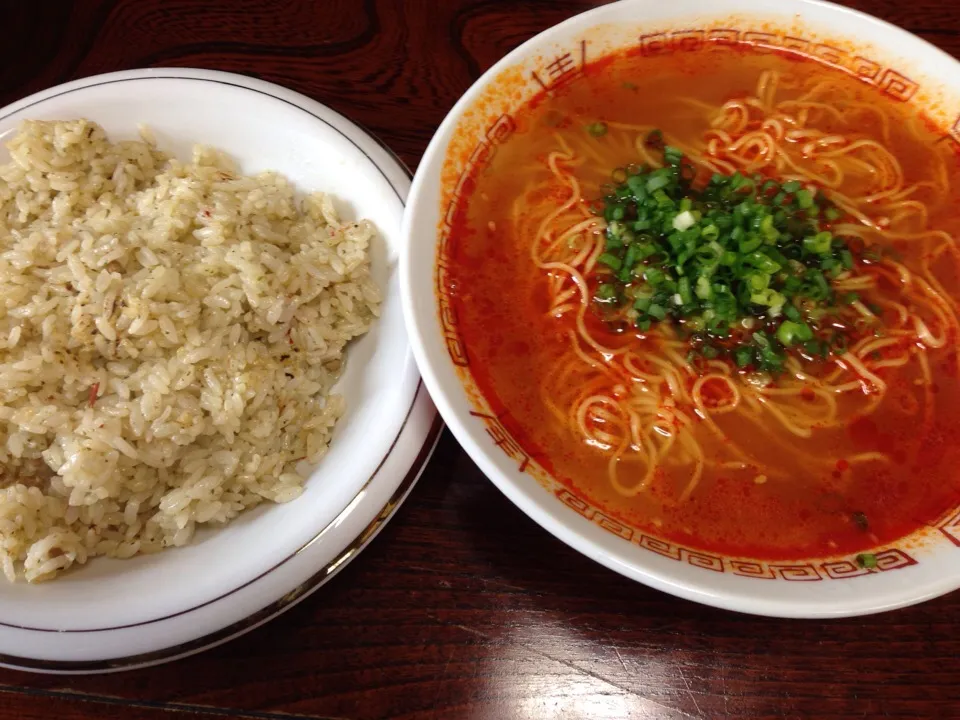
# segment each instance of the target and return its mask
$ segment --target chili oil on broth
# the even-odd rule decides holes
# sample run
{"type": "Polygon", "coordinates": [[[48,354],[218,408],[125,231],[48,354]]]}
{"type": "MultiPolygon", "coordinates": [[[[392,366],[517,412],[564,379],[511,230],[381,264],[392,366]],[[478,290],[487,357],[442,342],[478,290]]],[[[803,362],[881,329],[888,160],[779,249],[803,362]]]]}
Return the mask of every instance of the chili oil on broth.
{"type": "MultiPolygon", "coordinates": [[[[517,130],[476,173],[456,217],[450,291],[478,387],[520,444],[560,481],[616,518],[685,545],[738,556],[785,560],[857,552],[906,536],[959,503],[960,424],[951,410],[958,399],[955,300],[945,289],[957,287],[953,238],[960,229],[955,203],[958,180],[954,151],[919,114],[849,76],[809,60],[740,48],[712,49],[653,58],[626,54],[598,61],[560,91],[541,95],[515,115],[517,130]],[[830,157],[823,152],[875,140],[898,162],[902,177],[885,180],[876,175],[895,175],[865,149],[840,154],[846,171],[836,200],[877,196],[870,202],[844,205],[843,224],[852,241],[892,259],[868,267],[874,287],[861,288],[864,299],[877,296],[880,326],[899,332],[896,343],[870,343],[864,330],[854,338],[867,353],[856,369],[829,359],[804,365],[807,384],[786,372],[767,387],[776,394],[779,382],[793,389],[783,413],[737,411],[709,416],[718,434],[689,401],[691,389],[711,368],[685,369],[682,338],[609,326],[591,309],[583,314],[583,327],[601,348],[631,349],[636,373],[628,378],[597,349],[577,340],[576,312],[556,312],[558,307],[579,301],[567,274],[538,266],[531,248],[572,194],[569,176],[575,179],[582,200],[568,210],[569,218],[589,221],[586,203],[601,197],[614,169],[651,160],[651,150],[641,140],[651,128],[660,128],[668,141],[726,174],[753,156],[766,176],[794,176],[799,168],[762,162],[763,147],[747,147],[734,162],[715,130],[739,123],[725,103],[752,99],[769,107],[751,126],[772,116],[774,102],[816,133],[791,142],[789,150],[805,178],[830,191],[830,157]],[[648,473],[641,448],[614,461],[619,492],[611,480],[611,452],[573,427],[574,404],[594,386],[608,394],[628,393],[642,372],[660,376],[659,400],[675,406],[663,429],[674,423],[691,445],[657,466],[642,490],[624,495],[648,473]],[[917,315],[939,348],[926,347],[899,307],[919,296],[917,315]],[[835,408],[811,389],[828,380],[834,387],[859,383],[858,392],[834,393],[835,408]],[[902,297],[904,272],[915,286],[936,289],[949,307],[930,300],[925,291],[902,297]],[[809,156],[795,151],[807,141],[833,137],[809,156]],[[595,138],[587,128],[602,121],[607,131],[595,138]],[[805,112],[796,102],[816,100],[805,112]],[[704,459],[697,474],[693,456],[704,459]]],[[[733,369],[733,386],[720,381],[700,382],[700,400],[722,406],[732,387],[743,391],[745,375],[733,369]]],[[[570,245],[568,256],[578,256],[597,229],[588,227],[570,245]]]]}

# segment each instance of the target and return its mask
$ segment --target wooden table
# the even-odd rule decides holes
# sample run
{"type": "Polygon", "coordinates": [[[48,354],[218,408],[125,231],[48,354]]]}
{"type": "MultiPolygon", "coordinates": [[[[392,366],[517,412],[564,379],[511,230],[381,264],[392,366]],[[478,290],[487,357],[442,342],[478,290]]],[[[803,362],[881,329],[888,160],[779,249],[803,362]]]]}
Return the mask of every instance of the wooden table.
{"type": "MultiPolygon", "coordinates": [[[[194,717],[369,719],[522,718],[960,718],[960,594],[878,617],[822,622],[785,621],[750,617],[694,605],[632,583],[566,548],[514,508],[486,479],[447,433],[414,493],[380,537],[332,583],[279,619],[237,641],[175,664],[118,675],[95,677],[50,677],[0,670],[0,717],[176,719],[194,717]]],[[[292,88],[331,106],[373,131],[413,168],[447,110],[479,74],[512,48],[539,31],[597,3],[586,0],[274,0],[95,0],[75,2],[2,1],[6,37],[0,45],[0,106],[54,84],[98,73],[149,66],[190,66],[246,73],[292,88]]],[[[960,7],[943,0],[857,0],[853,4],[910,30],[956,55],[960,54],[960,7]]]]}

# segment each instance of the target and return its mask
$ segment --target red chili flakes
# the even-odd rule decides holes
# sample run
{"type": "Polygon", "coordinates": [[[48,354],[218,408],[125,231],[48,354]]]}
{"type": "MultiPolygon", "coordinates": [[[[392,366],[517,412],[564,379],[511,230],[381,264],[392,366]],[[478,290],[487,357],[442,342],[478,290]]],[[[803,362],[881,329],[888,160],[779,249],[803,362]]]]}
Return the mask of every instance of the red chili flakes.
{"type": "Polygon", "coordinates": [[[805,401],[809,402],[813,402],[816,398],[814,391],[809,387],[804,387],[801,391],[801,398],[805,401]]]}
{"type": "Polygon", "coordinates": [[[100,385],[99,383],[96,383],[90,387],[89,394],[89,406],[93,407],[97,399],[100,385]]]}

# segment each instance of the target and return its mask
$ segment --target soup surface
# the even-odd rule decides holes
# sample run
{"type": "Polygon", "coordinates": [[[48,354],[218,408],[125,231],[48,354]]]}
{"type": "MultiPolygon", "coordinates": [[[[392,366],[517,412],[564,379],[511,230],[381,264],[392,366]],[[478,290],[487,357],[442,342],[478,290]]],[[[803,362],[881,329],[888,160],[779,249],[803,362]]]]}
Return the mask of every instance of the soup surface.
{"type": "Polygon", "coordinates": [[[907,535],[960,503],[960,426],[956,342],[957,233],[960,228],[956,150],[916,110],[837,70],[803,58],[727,47],[651,57],[624,54],[597,61],[562,88],[540,96],[515,114],[517,130],[477,172],[456,216],[450,292],[477,385],[519,443],[556,478],[615,518],[691,547],[747,557],[785,559],[855,553],[863,565],[874,562],[867,550],[907,535]]]}

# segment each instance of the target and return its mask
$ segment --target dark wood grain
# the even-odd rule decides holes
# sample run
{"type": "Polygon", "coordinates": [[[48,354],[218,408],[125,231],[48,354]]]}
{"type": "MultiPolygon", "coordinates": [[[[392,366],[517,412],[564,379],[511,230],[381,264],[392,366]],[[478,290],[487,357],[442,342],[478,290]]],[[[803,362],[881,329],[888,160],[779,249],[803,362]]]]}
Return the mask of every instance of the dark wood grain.
{"type": "MultiPolygon", "coordinates": [[[[389,527],[333,583],[281,618],[237,641],[175,664],[115,676],[59,677],[0,671],[0,717],[21,718],[302,717],[352,720],[485,718],[960,718],[960,594],[875,618],[806,622],[754,618],[693,605],[627,581],[560,544],[522,515],[488,482],[447,434],[419,485],[389,527]]],[[[282,84],[330,105],[373,131],[414,168],[437,124],[474,78],[503,54],[540,30],[598,3],[569,0],[326,0],[319,2],[232,0],[91,0],[77,3],[0,0],[7,32],[0,49],[0,106],[37,90],[78,77],[144,66],[193,66],[240,72],[282,84]]],[[[960,7],[942,0],[859,0],[851,4],[913,31],[954,55],[960,55],[960,7]]]]}

